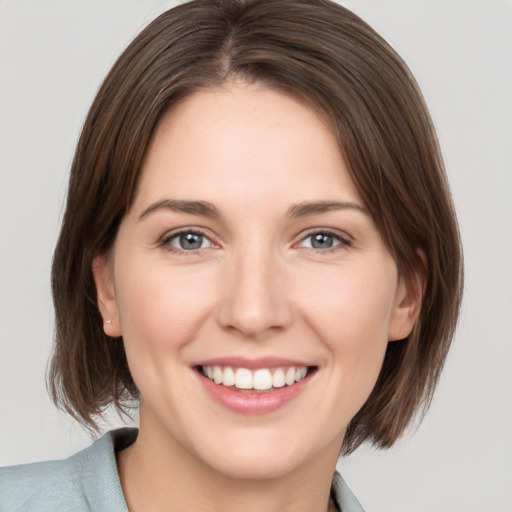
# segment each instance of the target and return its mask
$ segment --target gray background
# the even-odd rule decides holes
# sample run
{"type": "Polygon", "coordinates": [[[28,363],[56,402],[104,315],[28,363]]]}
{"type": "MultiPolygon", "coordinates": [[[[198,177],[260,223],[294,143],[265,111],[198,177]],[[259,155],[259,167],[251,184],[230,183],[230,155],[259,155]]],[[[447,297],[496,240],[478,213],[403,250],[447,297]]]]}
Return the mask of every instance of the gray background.
{"type": "MultiPolygon", "coordinates": [[[[380,31],[407,61],[420,82],[438,128],[461,225],[466,257],[466,292],[459,330],[431,410],[420,427],[386,453],[364,448],[339,463],[344,476],[368,512],[512,512],[512,2],[508,0],[348,0],[343,2],[380,31]]],[[[53,315],[49,284],[50,262],[63,208],[67,175],[80,127],[100,81],[123,48],[144,25],[174,3],[154,0],[99,1],[0,0],[0,465],[64,457],[91,443],[90,437],[49,403],[43,381],[52,341],[53,315]]],[[[113,414],[110,425],[122,424],[113,414]]]]}

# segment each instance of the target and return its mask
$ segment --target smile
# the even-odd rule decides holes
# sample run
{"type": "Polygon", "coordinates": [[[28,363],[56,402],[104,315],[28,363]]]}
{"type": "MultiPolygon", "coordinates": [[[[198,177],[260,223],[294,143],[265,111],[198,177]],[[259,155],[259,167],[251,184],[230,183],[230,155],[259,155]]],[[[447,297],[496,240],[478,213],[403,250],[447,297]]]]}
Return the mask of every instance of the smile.
{"type": "Polygon", "coordinates": [[[254,359],[238,357],[223,357],[198,362],[193,367],[201,385],[207,395],[222,407],[237,414],[250,415],[262,415],[275,412],[285,407],[291,402],[295,402],[312,384],[319,369],[318,366],[312,366],[303,361],[289,359],[277,357],[263,357],[254,359]]]}
{"type": "Polygon", "coordinates": [[[214,366],[199,366],[197,370],[215,384],[238,390],[268,391],[290,386],[303,380],[308,374],[310,368],[305,366],[287,366],[275,368],[266,368],[250,369],[242,367],[237,368],[226,366],[212,365],[214,366]]]}

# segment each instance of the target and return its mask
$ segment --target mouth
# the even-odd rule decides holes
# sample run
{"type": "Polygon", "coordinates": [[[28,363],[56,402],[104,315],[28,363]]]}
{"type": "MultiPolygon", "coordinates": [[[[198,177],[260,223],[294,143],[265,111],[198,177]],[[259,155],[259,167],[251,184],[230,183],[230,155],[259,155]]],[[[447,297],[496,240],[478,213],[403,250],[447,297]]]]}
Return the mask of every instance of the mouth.
{"type": "Polygon", "coordinates": [[[309,365],[304,361],[269,356],[259,358],[225,357],[199,361],[191,367],[195,372],[206,394],[222,407],[234,413],[252,416],[259,416],[275,412],[283,408],[287,408],[289,403],[301,403],[299,397],[305,394],[307,389],[312,386],[314,374],[320,370],[318,366],[309,365]]]}
{"type": "Polygon", "coordinates": [[[295,385],[302,381],[311,375],[317,370],[317,366],[283,366],[267,368],[263,367],[259,368],[251,368],[216,365],[198,365],[195,368],[201,375],[217,385],[237,392],[254,393],[265,393],[278,391],[295,385]]]}

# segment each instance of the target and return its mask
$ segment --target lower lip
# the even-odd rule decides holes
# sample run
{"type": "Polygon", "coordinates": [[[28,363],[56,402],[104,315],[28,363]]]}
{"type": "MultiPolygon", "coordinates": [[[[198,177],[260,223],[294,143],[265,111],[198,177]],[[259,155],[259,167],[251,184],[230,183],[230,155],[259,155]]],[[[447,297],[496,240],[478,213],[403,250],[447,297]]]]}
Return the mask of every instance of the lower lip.
{"type": "Polygon", "coordinates": [[[255,415],[269,413],[277,410],[296,398],[304,391],[310,380],[311,375],[307,375],[304,379],[292,385],[265,392],[252,393],[247,391],[238,391],[215,383],[206,377],[196,372],[204,388],[211,397],[218,403],[232,411],[241,414],[250,414],[255,415]]]}

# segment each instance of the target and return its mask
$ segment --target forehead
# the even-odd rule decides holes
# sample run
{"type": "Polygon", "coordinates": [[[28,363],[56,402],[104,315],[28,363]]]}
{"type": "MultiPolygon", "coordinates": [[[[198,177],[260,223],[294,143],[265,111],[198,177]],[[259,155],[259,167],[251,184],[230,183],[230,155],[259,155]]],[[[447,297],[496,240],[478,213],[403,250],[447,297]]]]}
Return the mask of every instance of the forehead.
{"type": "Polygon", "coordinates": [[[193,93],[167,112],[156,129],[146,155],[139,187],[139,199],[155,200],[158,195],[173,196],[201,194],[201,199],[213,200],[235,194],[240,198],[255,200],[278,189],[282,196],[293,196],[295,203],[303,195],[309,195],[308,199],[322,199],[334,194],[332,199],[358,199],[359,195],[349,174],[337,140],[330,129],[314,110],[296,98],[279,91],[259,85],[230,84],[217,89],[205,90],[193,93]],[[348,197],[340,198],[339,193],[348,197]]]}

